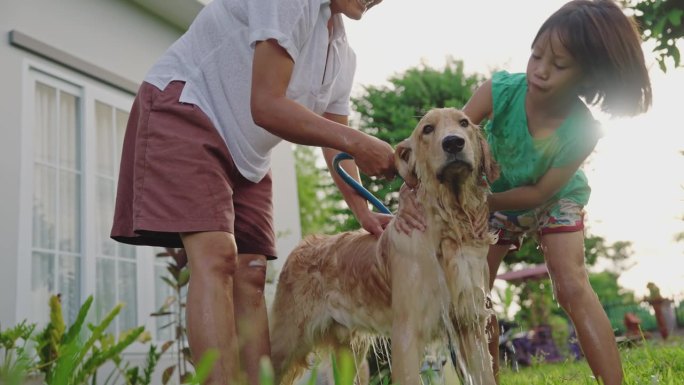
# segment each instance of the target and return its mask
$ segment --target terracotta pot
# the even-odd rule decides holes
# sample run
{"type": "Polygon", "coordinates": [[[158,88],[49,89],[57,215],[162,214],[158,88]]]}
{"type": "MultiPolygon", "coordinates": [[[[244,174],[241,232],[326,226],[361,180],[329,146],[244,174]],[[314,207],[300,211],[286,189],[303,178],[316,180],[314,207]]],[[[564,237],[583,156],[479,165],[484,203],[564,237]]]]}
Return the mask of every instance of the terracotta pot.
{"type": "Polygon", "coordinates": [[[670,333],[671,329],[669,319],[672,308],[672,301],[668,299],[662,298],[654,299],[648,301],[654,309],[656,319],[659,331],[663,339],[667,339],[670,333]]]}

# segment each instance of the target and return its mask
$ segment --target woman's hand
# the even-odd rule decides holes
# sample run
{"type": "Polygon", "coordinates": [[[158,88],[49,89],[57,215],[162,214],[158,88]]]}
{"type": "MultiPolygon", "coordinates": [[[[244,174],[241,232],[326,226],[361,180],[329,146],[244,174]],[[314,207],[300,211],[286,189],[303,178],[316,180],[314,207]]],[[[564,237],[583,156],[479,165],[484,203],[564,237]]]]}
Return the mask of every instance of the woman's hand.
{"type": "Polygon", "coordinates": [[[363,228],[367,231],[372,234],[378,239],[392,219],[394,217],[389,214],[380,213],[369,210],[364,214],[360,214],[357,218],[363,228]]]}
{"type": "Polygon", "coordinates": [[[425,212],[422,204],[417,199],[416,192],[405,184],[400,188],[400,196],[398,213],[394,225],[397,230],[406,234],[410,234],[414,230],[425,231],[427,225],[426,224],[425,212]]]}

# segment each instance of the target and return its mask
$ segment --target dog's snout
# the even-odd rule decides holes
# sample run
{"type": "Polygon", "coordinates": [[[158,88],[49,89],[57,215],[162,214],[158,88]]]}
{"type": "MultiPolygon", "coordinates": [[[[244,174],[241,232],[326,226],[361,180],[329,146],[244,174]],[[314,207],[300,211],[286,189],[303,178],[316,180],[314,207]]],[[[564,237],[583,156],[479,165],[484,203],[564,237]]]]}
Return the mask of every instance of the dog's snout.
{"type": "Polygon", "coordinates": [[[448,153],[454,154],[458,153],[462,151],[465,145],[465,139],[459,136],[455,135],[451,135],[444,138],[442,142],[442,149],[448,153]]]}

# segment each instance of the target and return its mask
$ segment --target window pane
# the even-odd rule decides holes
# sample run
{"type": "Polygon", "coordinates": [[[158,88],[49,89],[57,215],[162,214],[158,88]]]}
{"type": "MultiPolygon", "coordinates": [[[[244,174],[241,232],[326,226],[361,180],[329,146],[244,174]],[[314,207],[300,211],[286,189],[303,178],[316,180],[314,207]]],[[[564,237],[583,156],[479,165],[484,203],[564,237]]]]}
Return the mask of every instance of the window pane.
{"type": "Polygon", "coordinates": [[[64,255],[60,257],[59,291],[61,295],[61,299],[64,319],[68,326],[72,324],[76,319],[81,303],[81,295],[80,278],[81,272],[80,257],[64,255]]]}
{"type": "Polygon", "coordinates": [[[34,157],[35,161],[54,163],[56,162],[56,149],[55,145],[56,141],[57,103],[57,93],[55,89],[42,83],[37,82],[35,90],[35,104],[34,151],[34,157]]]}
{"type": "Polygon", "coordinates": [[[78,97],[62,91],[60,93],[59,132],[60,136],[59,141],[60,148],[59,152],[60,162],[60,166],[74,170],[80,170],[81,165],[80,158],[80,151],[79,108],[78,101],[78,97]]]}
{"type": "Polygon", "coordinates": [[[116,244],[109,236],[112,224],[114,208],[114,181],[107,178],[98,177],[96,189],[98,206],[96,207],[97,229],[97,236],[101,255],[112,256],[116,256],[116,244]]]}
{"type": "Polygon", "coordinates": [[[32,321],[42,325],[49,321],[49,301],[50,295],[55,294],[55,287],[54,278],[55,270],[54,255],[49,253],[34,252],[32,256],[31,295],[31,308],[32,321]]]}
{"type": "Polygon", "coordinates": [[[113,112],[111,106],[97,101],[95,107],[97,146],[97,172],[105,176],[114,177],[115,173],[113,160],[114,138],[113,112]]]}
{"type": "Polygon", "coordinates": [[[59,198],[60,202],[59,206],[60,210],[59,215],[59,250],[80,253],[81,247],[81,179],[80,175],[70,171],[62,171],[60,174],[60,187],[59,198]]]}
{"type": "MultiPolygon", "coordinates": [[[[166,268],[166,265],[155,264],[155,311],[159,310],[170,296],[175,296],[174,291],[169,285],[162,280],[162,277],[166,276],[170,276],[166,268]]],[[[160,341],[173,339],[174,327],[168,327],[162,330],[161,328],[169,323],[174,319],[172,314],[168,316],[160,316],[155,318],[157,333],[157,337],[156,339],[160,341]]],[[[175,304],[168,309],[170,311],[176,311],[175,304]]]]}
{"type": "MultiPolygon", "coordinates": [[[[113,309],[117,302],[116,297],[116,268],[115,261],[99,258],[96,264],[97,285],[96,290],[95,305],[97,321],[99,322],[103,320],[106,315],[113,309]]],[[[107,330],[108,333],[113,334],[115,333],[115,322],[113,322],[107,330]]]]}
{"type": "Polygon", "coordinates": [[[137,295],[136,284],[137,280],[136,267],[135,263],[124,261],[119,261],[119,279],[118,283],[120,298],[119,296],[119,301],[124,303],[125,305],[119,317],[120,323],[119,333],[138,326],[137,321],[137,295]]]}
{"type": "Polygon", "coordinates": [[[118,243],[119,256],[123,258],[131,259],[135,259],[136,257],[136,252],[137,250],[136,246],[122,243],[118,243]]]}
{"type": "Polygon", "coordinates": [[[55,203],[57,194],[56,179],[56,170],[52,167],[39,164],[36,164],[34,171],[33,206],[33,238],[32,242],[34,247],[45,249],[55,249],[56,225],[56,205],[55,203]]]}
{"type": "Polygon", "coordinates": [[[121,155],[126,127],[129,116],[128,112],[116,109],[116,145],[114,149],[115,153],[115,163],[118,165],[120,162],[121,155]]]}

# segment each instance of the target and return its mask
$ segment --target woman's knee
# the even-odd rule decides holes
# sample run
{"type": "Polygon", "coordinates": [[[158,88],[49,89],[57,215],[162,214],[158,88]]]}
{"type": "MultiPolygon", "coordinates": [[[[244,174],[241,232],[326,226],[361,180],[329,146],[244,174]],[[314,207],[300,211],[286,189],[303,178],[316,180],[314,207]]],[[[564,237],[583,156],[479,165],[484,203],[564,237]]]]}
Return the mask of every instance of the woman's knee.
{"type": "Polygon", "coordinates": [[[197,237],[188,239],[184,238],[184,243],[188,257],[189,266],[193,274],[200,274],[203,276],[212,275],[216,275],[220,277],[231,277],[235,275],[238,269],[238,260],[237,247],[231,234],[227,237],[215,236],[197,237]]]}
{"type": "Polygon", "coordinates": [[[248,286],[259,290],[263,290],[266,281],[267,261],[265,256],[252,254],[242,254],[239,256],[238,267],[239,272],[235,280],[248,286]]]}

